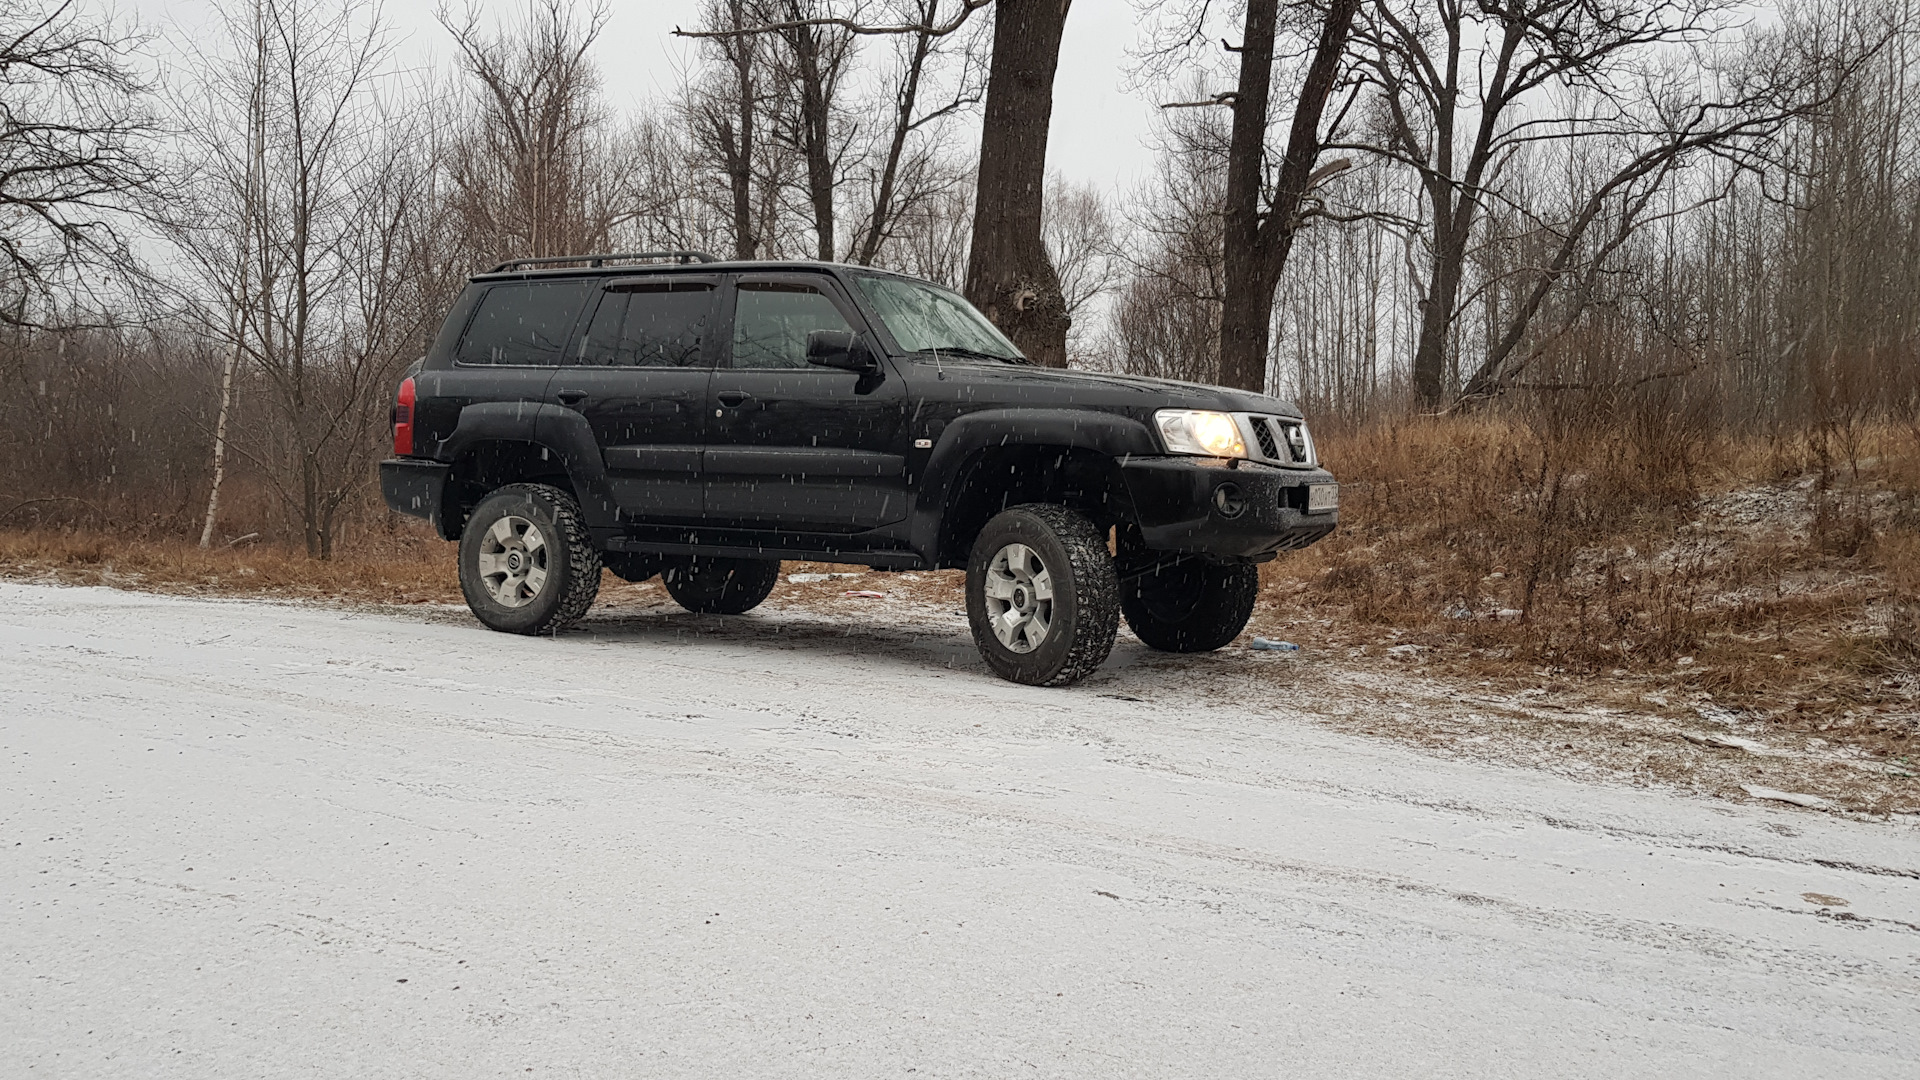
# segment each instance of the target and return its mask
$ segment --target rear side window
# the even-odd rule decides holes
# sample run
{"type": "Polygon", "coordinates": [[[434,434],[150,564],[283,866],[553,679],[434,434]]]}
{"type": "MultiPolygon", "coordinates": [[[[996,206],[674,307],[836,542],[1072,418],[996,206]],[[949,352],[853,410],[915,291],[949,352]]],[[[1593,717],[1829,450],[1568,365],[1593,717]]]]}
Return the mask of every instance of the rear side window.
{"type": "Polygon", "coordinates": [[[743,282],[738,285],[735,316],[732,367],[807,369],[806,348],[808,333],[817,330],[847,331],[852,329],[829,298],[813,286],[787,283],[743,282]]]}
{"type": "Polygon", "coordinates": [[[493,284],[483,296],[456,353],[457,363],[478,365],[555,366],[561,363],[569,334],[595,282],[590,280],[556,281],[493,284]]]}
{"type": "Polygon", "coordinates": [[[703,343],[713,314],[714,290],[710,283],[666,282],[622,288],[605,293],[581,342],[575,363],[593,366],[642,367],[691,367],[703,364],[703,343]]]}

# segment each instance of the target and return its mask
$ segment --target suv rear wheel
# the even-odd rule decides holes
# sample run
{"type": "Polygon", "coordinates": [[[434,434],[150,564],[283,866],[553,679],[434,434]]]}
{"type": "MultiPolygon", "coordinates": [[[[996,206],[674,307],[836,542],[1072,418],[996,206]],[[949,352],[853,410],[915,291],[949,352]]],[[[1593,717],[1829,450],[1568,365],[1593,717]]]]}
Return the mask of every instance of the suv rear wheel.
{"type": "Polygon", "coordinates": [[[465,524],[459,551],[459,575],[464,596],[478,620],[493,630],[525,634],[555,633],[574,624],[588,611],[597,595],[602,566],[574,497],[559,488],[540,484],[514,484],[495,490],[477,505],[465,524]]]}
{"type": "Polygon", "coordinates": [[[968,565],[966,586],[967,608],[974,640],[989,667],[1002,678],[1031,685],[1054,686],[1076,682],[1097,669],[1110,653],[1117,628],[1117,582],[1113,562],[1101,532],[1084,515],[1062,506],[1029,504],[1010,508],[990,519],[974,542],[968,565]]]}
{"type": "Polygon", "coordinates": [[[662,557],[658,555],[619,551],[601,552],[601,558],[604,568],[628,582],[636,584],[646,582],[662,570],[664,563],[662,557]]]}
{"type": "Polygon", "coordinates": [[[1153,571],[1130,579],[1122,586],[1120,606],[1128,625],[1144,644],[1157,650],[1180,653],[1208,652],[1225,646],[1241,633],[1250,618],[1259,589],[1258,567],[1248,563],[1218,564],[1195,558],[1158,566],[1153,571]]]}
{"type": "Polygon", "coordinates": [[[765,600],[777,582],[781,563],[777,560],[696,557],[670,559],[661,570],[663,583],[674,600],[688,611],[721,614],[740,614],[752,609],[765,600]]]}

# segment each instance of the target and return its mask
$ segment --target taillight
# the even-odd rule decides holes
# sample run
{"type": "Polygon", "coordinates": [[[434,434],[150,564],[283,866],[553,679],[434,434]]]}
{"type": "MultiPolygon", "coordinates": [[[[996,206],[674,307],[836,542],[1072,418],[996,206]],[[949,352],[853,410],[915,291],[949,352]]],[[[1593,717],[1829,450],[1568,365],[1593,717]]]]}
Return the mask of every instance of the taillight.
{"type": "Polygon", "coordinates": [[[413,451],[413,409],[415,401],[415,385],[413,377],[408,377],[400,385],[393,413],[393,452],[397,455],[411,455],[413,451]]]}

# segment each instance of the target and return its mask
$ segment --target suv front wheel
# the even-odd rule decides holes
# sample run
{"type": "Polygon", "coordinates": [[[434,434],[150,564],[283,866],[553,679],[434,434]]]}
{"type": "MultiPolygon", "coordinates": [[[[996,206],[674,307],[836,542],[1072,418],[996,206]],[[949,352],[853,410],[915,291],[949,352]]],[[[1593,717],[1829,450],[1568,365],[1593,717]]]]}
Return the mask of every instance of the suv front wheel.
{"type": "Polygon", "coordinates": [[[1194,557],[1173,563],[1160,565],[1124,583],[1121,594],[1121,609],[1130,628],[1143,643],[1156,650],[1180,653],[1208,652],[1223,647],[1239,635],[1249,621],[1259,590],[1258,568],[1251,564],[1214,564],[1194,557]]]}
{"type": "Polygon", "coordinates": [[[557,487],[540,484],[515,484],[496,489],[476,506],[466,522],[459,550],[459,573],[463,594],[477,619],[493,630],[523,634],[558,633],[581,619],[597,597],[602,565],[573,496],[557,487]]]}
{"type": "Polygon", "coordinates": [[[1113,561],[1101,532],[1084,515],[1060,505],[1030,504],[1007,509],[987,522],[971,549],[966,582],[967,609],[974,639],[989,667],[1003,678],[1028,685],[1055,686],[1076,682],[1097,669],[1110,653],[1118,624],[1118,586],[1113,561]]]}

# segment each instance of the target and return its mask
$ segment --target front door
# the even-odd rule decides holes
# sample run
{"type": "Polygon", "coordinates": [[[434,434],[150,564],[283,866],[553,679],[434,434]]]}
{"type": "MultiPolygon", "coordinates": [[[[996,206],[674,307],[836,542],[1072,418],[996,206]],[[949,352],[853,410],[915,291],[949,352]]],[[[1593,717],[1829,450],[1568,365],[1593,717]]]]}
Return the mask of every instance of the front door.
{"type": "Polygon", "coordinates": [[[903,519],[907,510],[903,446],[905,393],[900,376],[884,365],[881,373],[869,375],[811,365],[806,360],[807,335],[814,330],[859,331],[860,319],[829,276],[800,273],[741,274],[732,285],[728,358],[715,372],[709,388],[709,430],[705,460],[706,520],[718,524],[846,532],[878,527],[903,519]]]}
{"type": "Polygon", "coordinates": [[[720,280],[717,276],[645,276],[607,280],[548,393],[552,401],[581,413],[591,425],[607,469],[610,487],[623,519],[636,522],[693,523],[701,518],[703,499],[700,468],[708,386],[718,351],[712,339],[720,280]]]}

